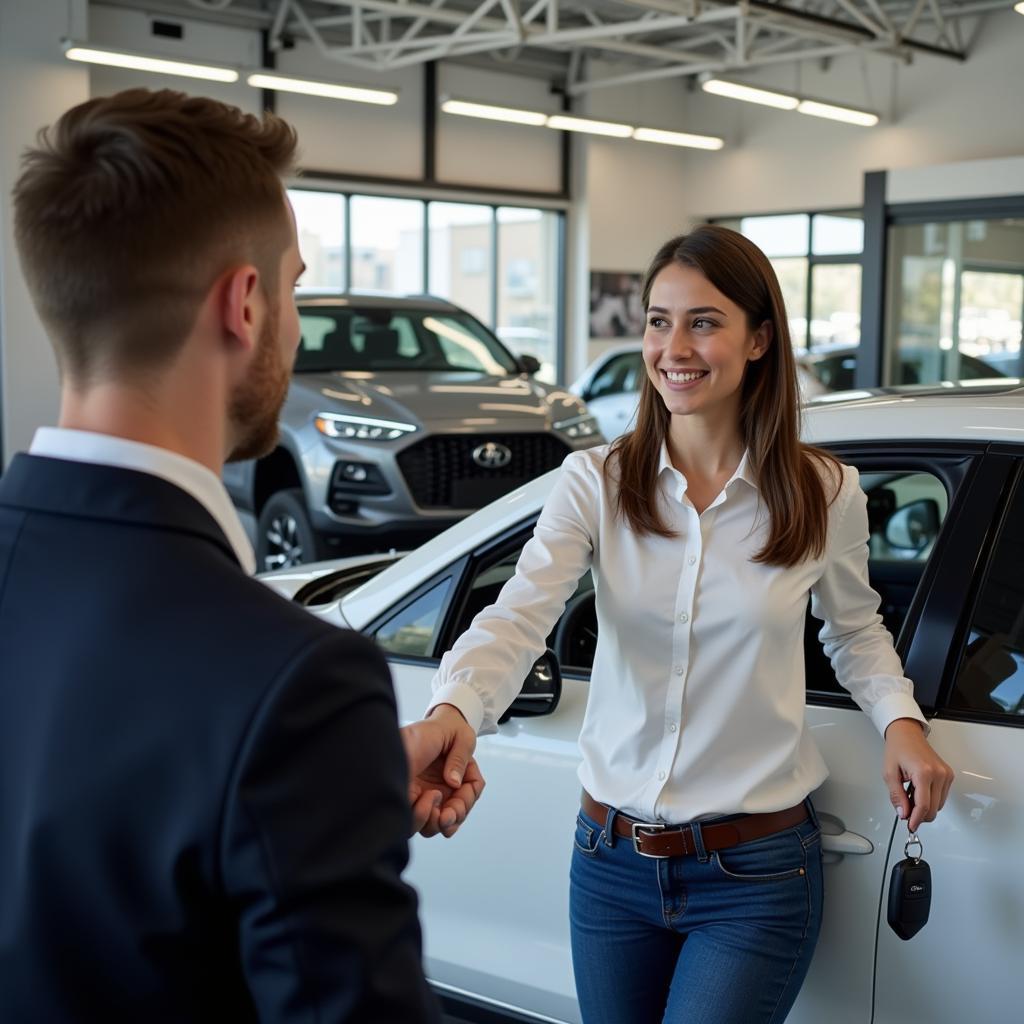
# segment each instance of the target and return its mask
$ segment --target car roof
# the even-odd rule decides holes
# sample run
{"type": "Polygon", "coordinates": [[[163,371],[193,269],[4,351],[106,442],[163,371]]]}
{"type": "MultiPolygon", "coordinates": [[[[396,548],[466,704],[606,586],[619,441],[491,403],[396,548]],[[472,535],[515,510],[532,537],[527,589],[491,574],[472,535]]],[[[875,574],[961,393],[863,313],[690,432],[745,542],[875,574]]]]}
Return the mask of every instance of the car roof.
{"type": "MultiPolygon", "coordinates": [[[[884,390],[840,393],[804,406],[804,439],[812,443],[891,441],[1005,441],[1024,445],[1024,384],[1012,380],[1009,386],[946,388],[893,388],[884,390]]],[[[411,582],[426,580],[485,541],[529,519],[538,512],[551,489],[558,470],[552,470],[474,513],[395,563],[341,600],[344,617],[356,629],[364,628],[377,614],[407,593],[411,582]]]]}
{"type": "Polygon", "coordinates": [[[296,296],[296,303],[300,309],[310,307],[348,307],[385,309],[426,310],[442,312],[464,312],[461,308],[443,299],[429,295],[389,295],[378,293],[343,293],[342,292],[303,292],[296,296]]]}

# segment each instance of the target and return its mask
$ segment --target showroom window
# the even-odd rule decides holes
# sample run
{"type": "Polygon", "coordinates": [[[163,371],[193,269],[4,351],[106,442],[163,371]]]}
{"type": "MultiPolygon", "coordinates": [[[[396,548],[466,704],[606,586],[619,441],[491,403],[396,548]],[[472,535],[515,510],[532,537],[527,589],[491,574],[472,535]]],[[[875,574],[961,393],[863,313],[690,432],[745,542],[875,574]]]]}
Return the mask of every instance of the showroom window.
{"type": "Polygon", "coordinates": [[[541,362],[537,378],[553,384],[561,375],[564,291],[564,215],[557,210],[482,203],[468,203],[349,194],[292,188],[288,193],[295,210],[302,253],[308,267],[300,289],[435,295],[460,305],[490,327],[513,353],[533,355],[541,362]]]}
{"type": "Polygon", "coordinates": [[[863,249],[863,219],[858,211],[824,212],[715,219],[714,223],[733,228],[755,242],[769,258],[777,274],[788,314],[792,343],[797,352],[827,352],[856,347],[860,342],[861,257],[863,249]]]}
{"type": "Polygon", "coordinates": [[[1024,376],[1022,357],[1022,323],[1024,311],[1024,218],[998,218],[893,224],[889,229],[889,271],[887,321],[888,357],[884,380],[891,385],[981,380],[1024,376]]]}

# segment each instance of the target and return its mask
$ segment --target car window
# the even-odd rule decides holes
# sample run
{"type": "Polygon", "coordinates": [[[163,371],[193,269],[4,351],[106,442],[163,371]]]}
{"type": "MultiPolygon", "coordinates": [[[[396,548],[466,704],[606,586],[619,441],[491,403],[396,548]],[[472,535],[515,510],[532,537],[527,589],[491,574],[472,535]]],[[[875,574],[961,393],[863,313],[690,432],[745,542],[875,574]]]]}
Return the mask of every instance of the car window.
{"type": "Polygon", "coordinates": [[[978,597],[965,647],[950,699],[950,706],[961,710],[988,712],[1020,721],[1024,715],[1024,540],[1024,482],[1017,487],[1006,519],[1003,524],[978,597]]]}
{"type": "Polygon", "coordinates": [[[518,363],[498,339],[468,314],[409,309],[370,308],[358,309],[346,306],[300,307],[301,341],[295,364],[295,372],[461,371],[505,376],[519,373],[518,363]]]}
{"type": "Polygon", "coordinates": [[[638,390],[640,381],[639,374],[643,364],[641,354],[637,352],[621,353],[609,360],[593,379],[585,397],[588,401],[596,398],[638,390]]]}
{"type": "Polygon", "coordinates": [[[383,650],[389,654],[411,657],[429,657],[433,655],[435,635],[440,624],[453,578],[447,577],[408,604],[377,628],[372,635],[383,650]]]}
{"type": "MultiPolygon", "coordinates": [[[[886,628],[895,640],[899,634],[948,510],[949,499],[944,484],[935,475],[917,470],[862,471],[859,482],[867,497],[869,532],[868,580],[880,596],[879,612],[886,628]]],[[[805,634],[805,656],[807,687],[810,692],[844,694],[817,637],[823,624],[808,613],[805,634]]]]}

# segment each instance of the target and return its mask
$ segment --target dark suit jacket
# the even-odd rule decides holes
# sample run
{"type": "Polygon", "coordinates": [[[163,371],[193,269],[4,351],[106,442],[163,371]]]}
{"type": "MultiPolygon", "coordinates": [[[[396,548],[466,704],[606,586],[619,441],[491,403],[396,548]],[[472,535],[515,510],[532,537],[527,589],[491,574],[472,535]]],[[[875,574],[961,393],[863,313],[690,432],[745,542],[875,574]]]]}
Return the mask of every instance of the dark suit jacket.
{"type": "Polygon", "coordinates": [[[387,665],[370,641],[319,620],[243,574],[214,518],[190,495],[155,476],[122,469],[19,455],[0,480],[0,1022],[282,1022],[396,1024],[438,1020],[422,973],[415,893],[401,881],[410,822],[405,762],[387,665]]]}

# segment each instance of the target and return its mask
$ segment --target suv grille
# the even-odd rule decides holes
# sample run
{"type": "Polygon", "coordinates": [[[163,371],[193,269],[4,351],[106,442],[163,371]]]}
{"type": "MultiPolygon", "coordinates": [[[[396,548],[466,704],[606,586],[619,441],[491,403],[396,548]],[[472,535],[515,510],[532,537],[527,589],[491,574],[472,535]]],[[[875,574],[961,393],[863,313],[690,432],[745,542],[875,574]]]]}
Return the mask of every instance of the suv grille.
{"type": "Polygon", "coordinates": [[[423,508],[477,509],[561,464],[571,449],[554,435],[543,433],[509,434],[438,435],[426,438],[397,455],[397,462],[416,503],[423,508]],[[473,451],[489,442],[503,446],[511,452],[510,462],[499,468],[484,468],[473,460],[473,451]]]}

